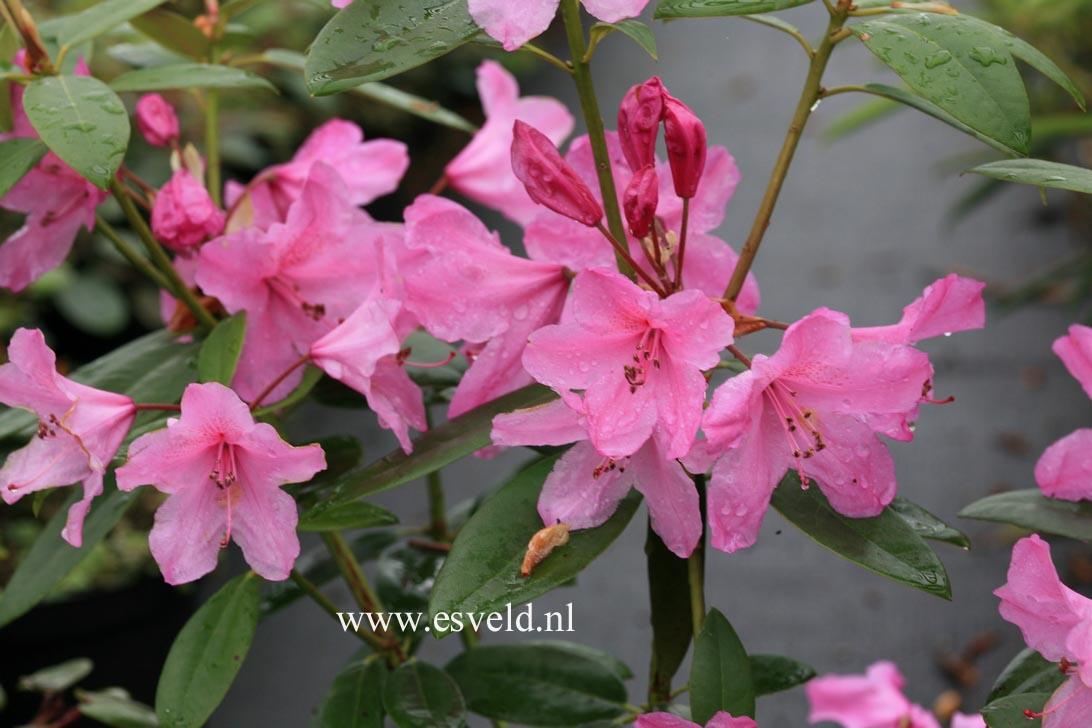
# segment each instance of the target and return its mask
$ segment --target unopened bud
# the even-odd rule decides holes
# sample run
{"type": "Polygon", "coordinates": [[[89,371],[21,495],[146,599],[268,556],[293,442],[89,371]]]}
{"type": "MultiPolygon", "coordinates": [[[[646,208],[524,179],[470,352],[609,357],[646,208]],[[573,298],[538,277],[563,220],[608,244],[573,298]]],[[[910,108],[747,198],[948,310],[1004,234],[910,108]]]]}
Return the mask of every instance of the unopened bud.
{"type": "Polygon", "coordinates": [[[618,131],[623,153],[631,170],[635,172],[650,164],[655,164],[655,150],[659,127],[663,119],[665,90],[659,78],[653,77],[644,83],[633,86],[625,96],[619,108],[618,117],[618,131]]]}
{"type": "Polygon", "coordinates": [[[588,187],[575,171],[560,155],[553,143],[542,133],[518,119],[515,123],[512,150],[512,165],[514,174],[525,187],[532,200],[562,215],[590,227],[595,226],[603,217],[603,210],[588,187]]]}
{"type": "Polygon", "coordinates": [[[155,198],[151,216],[152,230],[157,239],[176,252],[188,252],[205,241],[222,233],[224,225],[224,213],[217,208],[203,185],[185,170],[178,170],[168,183],[163,186],[155,198]]]}
{"type": "Polygon", "coordinates": [[[636,173],[627,187],[623,196],[623,207],[631,235],[632,234],[640,240],[648,235],[655,218],[658,203],[659,181],[653,164],[648,164],[636,173]]]}
{"type": "Polygon", "coordinates": [[[667,151],[676,194],[681,198],[687,199],[695,196],[705,166],[707,147],[705,127],[695,114],[682,102],[667,95],[664,102],[665,136],[667,151]]]}
{"type": "Polygon", "coordinates": [[[139,99],[136,105],[135,113],[138,127],[142,135],[149,144],[160,147],[168,146],[179,138],[179,122],[173,107],[160,94],[146,94],[139,99]]]}

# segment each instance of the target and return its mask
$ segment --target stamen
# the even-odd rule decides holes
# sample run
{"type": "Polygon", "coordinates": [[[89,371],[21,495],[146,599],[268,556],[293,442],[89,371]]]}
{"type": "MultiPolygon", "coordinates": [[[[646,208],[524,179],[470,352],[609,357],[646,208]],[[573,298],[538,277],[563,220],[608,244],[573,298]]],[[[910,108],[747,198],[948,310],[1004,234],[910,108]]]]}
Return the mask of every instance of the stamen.
{"type": "Polygon", "coordinates": [[[266,283],[276,292],[289,301],[295,304],[310,318],[316,321],[320,320],[326,315],[325,304],[308,302],[301,296],[298,285],[288,283],[279,276],[275,276],[266,279],[266,283]]]}

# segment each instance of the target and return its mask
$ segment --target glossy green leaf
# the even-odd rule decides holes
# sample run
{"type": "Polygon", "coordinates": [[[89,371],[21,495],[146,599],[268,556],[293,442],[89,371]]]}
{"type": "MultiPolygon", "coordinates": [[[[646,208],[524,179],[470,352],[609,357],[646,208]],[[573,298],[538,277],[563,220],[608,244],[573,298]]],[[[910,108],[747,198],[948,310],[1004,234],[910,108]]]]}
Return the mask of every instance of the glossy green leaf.
{"type": "Polygon", "coordinates": [[[305,79],[311,94],[321,96],[347,90],[366,82],[382,80],[433,60],[468,42],[480,32],[471,17],[465,0],[357,0],[332,17],[313,42],[305,65],[305,79]]]}
{"type": "Polygon", "coordinates": [[[317,506],[303,514],[299,519],[298,530],[304,532],[316,532],[370,528],[398,524],[398,517],[389,511],[373,504],[364,502],[352,502],[347,504],[317,506]]]}
{"type": "Polygon", "coordinates": [[[365,657],[366,651],[357,656],[337,675],[324,699],[315,722],[315,728],[384,728],[383,691],[389,671],[384,660],[365,657]]]}
{"type": "Polygon", "coordinates": [[[844,516],[833,510],[819,488],[814,486],[805,491],[800,486],[799,478],[793,471],[781,483],[773,495],[772,504],[786,519],[820,544],[842,557],[879,574],[946,599],[951,599],[951,587],[946,570],[934,552],[906,521],[889,508],[875,518],[856,519],[844,516]]]}
{"type": "Polygon", "coordinates": [[[36,165],[47,152],[48,148],[39,139],[25,138],[15,138],[0,142],[0,198],[8,192],[36,165]]]}
{"type": "Polygon", "coordinates": [[[61,289],[54,297],[54,303],[66,320],[77,328],[93,335],[104,337],[116,336],[124,331],[130,320],[130,312],[128,300],[116,282],[108,278],[90,273],[80,275],[70,284],[61,289]]]}
{"type": "Polygon", "coordinates": [[[968,506],[961,511],[959,517],[1014,525],[1032,531],[1052,534],[1085,541],[1092,541],[1092,503],[1087,501],[1073,502],[1048,498],[1038,489],[1029,489],[991,495],[968,506]]]}
{"type": "Polygon", "coordinates": [[[524,644],[531,645],[548,645],[552,650],[569,653],[577,658],[598,661],[603,667],[612,672],[623,682],[634,678],[634,674],[628,665],[618,658],[611,654],[579,643],[556,640],[545,642],[533,641],[524,644]]]}
{"type": "Polygon", "coordinates": [[[806,664],[785,656],[762,654],[750,655],[751,672],[754,689],[756,696],[763,696],[792,689],[811,680],[817,674],[814,668],[806,664]]]}
{"type": "Polygon", "coordinates": [[[275,90],[274,86],[267,81],[245,70],[221,65],[197,63],[179,63],[138,69],[121,74],[112,81],[110,85],[117,92],[143,92],[195,88],[230,89],[256,89],[275,90]]]}
{"type": "Polygon", "coordinates": [[[989,728],[1042,728],[1042,718],[1029,719],[1025,714],[1026,709],[1040,713],[1052,694],[1048,693],[1026,693],[1010,696],[991,702],[980,711],[989,728]]]}
{"type": "Polygon", "coordinates": [[[925,13],[917,13],[861,22],[850,27],[869,49],[919,94],[958,120],[987,136],[1022,154],[1029,151],[1031,128],[1029,103],[1022,78],[1009,52],[993,33],[964,17],[925,13]]]}
{"type": "Polygon", "coordinates": [[[458,535],[435,583],[430,600],[430,613],[453,612],[488,613],[504,609],[507,604],[518,606],[569,581],[589,564],[617,538],[631,519],[640,499],[632,495],[622,501],[614,515],[601,527],[572,532],[569,544],[558,548],[537,566],[530,577],[520,578],[520,567],[530,539],[543,525],[537,510],[537,499],[543,483],[553,467],[555,456],[534,463],[518,473],[498,491],[487,499],[458,535]]]}
{"type": "Polygon", "coordinates": [[[389,675],[383,690],[383,704],[389,716],[399,728],[463,728],[466,724],[466,707],[457,685],[447,673],[436,667],[415,660],[402,665],[389,675]]]}
{"type": "Polygon", "coordinates": [[[750,660],[737,634],[726,618],[717,609],[711,609],[695,642],[689,682],[690,706],[694,722],[704,726],[717,711],[725,711],[736,717],[755,716],[755,691],[750,660]]]}
{"type": "Polygon", "coordinates": [[[29,550],[23,557],[0,598],[0,626],[6,625],[32,608],[49,595],[63,579],[89,555],[94,547],[120,519],[135,497],[133,493],[118,491],[113,484],[113,475],[107,475],[104,494],[95,499],[83,527],[83,546],[78,549],[72,547],[60,537],[65,525],[68,508],[82,497],[82,489],[77,486],[67,500],[45,526],[29,550]]]}
{"type": "Polygon", "coordinates": [[[603,38],[615,31],[619,31],[635,42],[654,60],[659,60],[655,37],[652,30],[646,24],[634,19],[624,19],[614,23],[599,22],[593,25],[590,30],[590,46],[593,50],[603,38]]]}
{"type": "Polygon", "coordinates": [[[650,523],[647,533],[645,547],[650,605],[651,612],[650,617],[653,644],[650,683],[650,689],[661,696],[670,692],[671,680],[678,670],[688,650],[692,638],[693,622],[689,584],[688,561],[677,556],[668,549],[658,535],[652,530],[650,523]]]}
{"type": "Polygon", "coordinates": [[[129,143],[130,129],[128,112],[114,91],[97,79],[87,76],[50,76],[35,79],[28,84],[24,96],[24,108],[31,123],[49,148],[80,174],[98,187],[105,189],[109,186],[124,158],[129,143]]]}
{"type": "Polygon", "coordinates": [[[247,325],[246,311],[242,311],[218,323],[201,346],[198,357],[198,375],[201,382],[217,382],[229,387],[234,376],[245,340],[247,325]]]}
{"type": "Polygon", "coordinates": [[[480,647],[464,652],[449,663],[445,668],[458,684],[470,710],[488,718],[535,726],[583,726],[592,721],[615,718],[624,712],[627,695],[623,681],[601,661],[577,655],[566,649],[556,649],[548,643],[520,645],[493,645],[480,647]]]}
{"type": "Polygon", "coordinates": [[[380,601],[388,611],[403,612],[427,612],[429,596],[438,573],[447,555],[440,551],[418,547],[405,543],[398,543],[385,550],[377,560],[375,583],[376,591],[380,601]]]}
{"type": "Polygon", "coordinates": [[[919,536],[925,539],[943,542],[965,549],[969,549],[971,545],[969,538],[962,532],[952,527],[922,507],[904,498],[896,497],[888,508],[906,521],[919,536]]]}
{"type": "Polygon", "coordinates": [[[1021,159],[995,162],[972,168],[968,172],[982,175],[998,180],[1075,191],[1092,195],[1092,170],[1060,163],[1035,159],[1021,159]]]}
{"type": "Polygon", "coordinates": [[[56,19],[43,30],[43,35],[55,37],[59,46],[74,46],[92,39],[166,2],[166,0],[105,0],[79,12],[56,19]]]}
{"type": "Polygon", "coordinates": [[[93,672],[93,662],[86,658],[76,658],[56,665],[45,668],[34,673],[20,678],[18,687],[22,690],[47,693],[52,692],[63,692],[74,686],[93,672]]]}
{"type": "Polygon", "coordinates": [[[348,473],[337,481],[328,498],[336,502],[345,502],[411,482],[490,445],[493,418],[498,414],[547,403],[557,397],[552,391],[538,384],[528,386],[492,401],[432,429],[413,442],[413,453],[407,455],[400,448],[364,468],[348,473]]]}
{"type": "MultiPolygon", "coordinates": [[[[863,102],[834,120],[822,132],[823,139],[828,143],[838,141],[891,116],[902,109],[901,104],[891,99],[882,97],[863,102]]],[[[923,99],[907,92],[903,92],[908,96],[925,103],[923,99]]]]}
{"type": "Polygon", "coordinates": [[[1061,671],[1057,663],[1050,662],[1030,648],[1026,648],[1013,659],[994,683],[986,701],[991,703],[1007,696],[1031,693],[1053,693],[1067,678],[1061,671]]]}
{"type": "Polygon", "coordinates": [[[251,571],[229,581],[191,617],[175,639],[161,673],[156,694],[156,713],[163,728],[198,728],[203,725],[227,693],[251,645],[259,617],[261,579],[251,571]]]}
{"type": "Polygon", "coordinates": [[[192,20],[172,11],[162,8],[156,8],[133,19],[129,22],[137,30],[170,51],[195,59],[208,56],[210,41],[194,24],[192,20]]]}
{"type": "Polygon", "coordinates": [[[738,16],[774,12],[808,4],[815,0],[660,0],[655,12],[654,18],[664,20],[683,18],[738,16]]]}
{"type": "Polygon", "coordinates": [[[86,717],[113,728],[158,728],[159,724],[154,710],[150,707],[132,699],[125,690],[118,688],[110,688],[100,691],[77,691],[76,696],[79,702],[79,710],[86,717]]]}

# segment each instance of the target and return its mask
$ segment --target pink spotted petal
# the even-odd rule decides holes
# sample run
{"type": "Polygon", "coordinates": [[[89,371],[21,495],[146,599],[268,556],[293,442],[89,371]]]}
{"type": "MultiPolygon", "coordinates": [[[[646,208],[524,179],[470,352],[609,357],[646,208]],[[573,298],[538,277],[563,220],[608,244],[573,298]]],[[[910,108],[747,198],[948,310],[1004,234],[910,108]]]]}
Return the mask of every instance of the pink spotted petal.
{"type": "Polygon", "coordinates": [[[622,366],[631,363],[639,337],[624,331],[609,335],[593,332],[573,323],[541,327],[531,335],[522,358],[524,368],[539,382],[556,389],[587,389],[602,378],[610,377],[624,383],[622,366]]]}
{"type": "Polygon", "coordinates": [[[897,490],[894,464],[886,444],[877,438],[866,424],[853,417],[828,414],[820,417],[815,424],[823,433],[827,446],[812,457],[798,461],[806,475],[815,478],[834,509],[844,515],[854,518],[875,517],[893,500],[897,490]]]}
{"type": "MultiPolygon", "coordinates": [[[[649,439],[657,423],[659,394],[657,389],[664,386],[661,382],[651,389],[648,385],[637,387],[634,392],[620,371],[616,376],[603,379],[585,393],[584,397],[587,413],[591,441],[598,452],[608,457],[617,459],[634,453],[649,439]]],[[[679,433],[680,440],[687,440],[686,433],[679,433]]],[[[687,443],[683,451],[690,449],[687,443]]]]}
{"type": "Polygon", "coordinates": [[[1053,350],[1062,360],[1070,372],[1081,384],[1088,395],[1092,398],[1092,328],[1080,325],[1072,325],[1069,330],[1069,334],[1056,340],[1053,346],[1053,350]]]}
{"type": "Polygon", "coordinates": [[[625,497],[633,481],[633,475],[628,469],[623,473],[617,468],[607,470],[596,476],[596,472],[607,460],[588,443],[578,443],[559,459],[545,482],[539,498],[538,511],[545,524],[566,523],[574,529],[594,528],[605,522],[615,511],[619,502],[625,497]]]}
{"type": "Polygon", "coordinates": [[[855,340],[885,341],[896,344],[913,344],[921,340],[955,332],[981,328],[985,325],[985,305],[981,294],[986,284],[952,274],[928,286],[921,296],[905,308],[900,323],[890,326],[854,329],[853,335],[855,340]]]}
{"type": "Polygon", "coordinates": [[[653,323],[663,328],[664,344],[674,361],[687,364],[697,369],[706,370],[715,367],[720,361],[720,352],[733,343],[733,322],[721,306],[710,300],[708,296],[698,291],[685,290],[670,296],[661,302],[658,320],[653,323]]]}
{"type": "Polygon", "coordinates": [[[1052,696],[1043,710],[1048,714],[1043,718],[1042,724],[1043,728],[1074,728],[1078,726],[1092,725],[1092,690],[1075,675],[1065,682],[1052,696]]]}
{"type": "Polygon", "coordinates": [[[690,557],[702,534],[702,524],[698,494],[693,481],[682,468],[653,437],[631,458],[627,469],[632,469],[635,487],[643,494],[648,507],[653,529],[660,537],[669,550],[681,558],[690,557]]]}
{"type": "Polygon", "coordinates": [[[149,535],[149,547],[167,583],[175,585],[191,582],[215,570],[222,539],[226,531],[226,509],[216,501],[220,492],[208,482],[207,470],[203,482],[192,487],[181,489],[169,497],[156,511],[154,525],[149,535]]]}
{"type": "Polygon", "coordinates": [[[1043,453],[1035,467],[1035,478],[1041,490],[1049,497],[1072,501],[1092,499],[1092,429],[1084,428],[1071,433],[1053,444],[1043,453]]]}
{"type": "Polygon", "coordinates": [[[501,42],[505,50],[513,51],[547,30],[557,11],[559,0],[526,0],[516,3],[506,0],[469,0],[469,12],[474,20],[489,36],[501,42]]]}

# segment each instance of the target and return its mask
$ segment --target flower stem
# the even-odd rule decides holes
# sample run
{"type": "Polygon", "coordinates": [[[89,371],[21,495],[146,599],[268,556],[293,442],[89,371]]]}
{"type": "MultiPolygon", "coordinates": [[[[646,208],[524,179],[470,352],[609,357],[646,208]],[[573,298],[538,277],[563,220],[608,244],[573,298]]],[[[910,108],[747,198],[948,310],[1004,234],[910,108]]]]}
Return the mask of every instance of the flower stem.
{"type": "Polygon", "coordinates": [[[151,280],[159,287],[169,291],[173,289],[170,283],[149,261],[120,236],[118,232],[103,219],[101,215],[96,213],[96,229],[111,241],[120,254],[142,273],[151,280]]]}
{"type": "MultiPolygon", "coordinates": [[[[633,259],[622,243],[604,227],[601,221],[596,226],[597,228],[611,244],[615,249],[616,255],[620,261],[626,265],[632,271],[641,278],[660,296],[666,298],[667,294],[660,286],[657,281],[644,271],[633,259]]],[[[633,279],[633,274],[629,276],[633,279]]]]}
{"type": "Polygon", "coordinates": [[[250,405],[251,412],[253,412],[260,406],[264,399],[270,395],[273,390],[277,388],[289,375],[297,369],[307,364],[311,360],[310,352],[294,362],[280,374],[254,398],[250,405]]]}
{"type": "Polygon", "coordinates": [[[685,256],[690,212],[690,198],[684,198],[682,202],[682,215],[679,248],[676,260],[675,271],[674,290],[681,290],[683,285],[683,268],[685,256]]]}
{"type": "MultiPolygon", "coordinates": [[[[687,566],[690,595],[693,640],[695,647],[704,622],[706,611],[704,588],[706,534],[703,530],[702,536],[688,560],[687,566]]],[[[706,515],[706,487],[704,475],[696,475],[693,480],[700,499],[700,508],[702,523],[708,522],[706,515]]]]}
{"type": "Polygon", "coordinates": [[[218,91],[211,89],[207,91],[205,111],[205,146],[207,165],[207,186],[211,197],[217,208],[222,207],[222,192],[221,169],[219,137],[219,112],[220,100],[218,91]]]}
{"type": "Polygon", "coordinates": [[[381,605],[378,599],[367,580],[349,546],[340,532],[333,531],[320,534],[334,561],[346,582],[355,600],[362,610],[366,612],[381,612],[381,605]]]}
{"type": "Polygon", "coordinates": [[[829,23],[821,42],[812,59],[801,96],[752,228],[745,243],[725,294],[726,298],[735,299],[741,291],[769,225],[786,177],[804,129],[816,103],[822,97],[821,81],[837,40],[837,36],[847,16],[849,4],[840,0],[838,7],[828,6],[832,11],[829,23]]]}
{"type": "MultiPolygon", "coordinates": [[[[450,541],[446,517],[446,511],[445,498],[441,470],[437,469],[427,474],[426,481],[430,521],[429,532],[432,538],[437,542],[446,543],[450,541]]],[[[433,418],[430,410],[426,406],[426,418],[427,426],[431,430],[433,426],[433,418]]]]}
{"type": "MultiPolygon", "coordinates": [[[[317,586],[294,568],[289,575],[295,583],[325,611],[340,623],[339,611],[336,605],[319,590],[317,586]]],[[[352,630],[354,634],[362,640],[376,648],[383,648],[384,642],[372,632],[352,630]]]]}
{"type": "MultiPolygon", "coordinates": [[[[609,228],[616,240],[627,240],[618,201],[618,197],[607,146],[604,126],[589,65],[584,60],[587,50],[579,0],[562,0],[561,9],[571,53],[572,75],[576,86],[596,165],[598,179],[609,228]]],[[[632,279],[636,274],[630,263],[616,250],[617,263],[620,271],[632,279]]]]}

